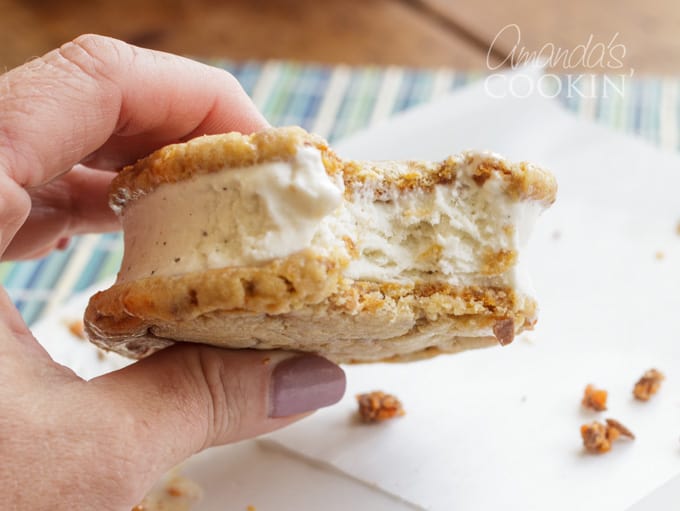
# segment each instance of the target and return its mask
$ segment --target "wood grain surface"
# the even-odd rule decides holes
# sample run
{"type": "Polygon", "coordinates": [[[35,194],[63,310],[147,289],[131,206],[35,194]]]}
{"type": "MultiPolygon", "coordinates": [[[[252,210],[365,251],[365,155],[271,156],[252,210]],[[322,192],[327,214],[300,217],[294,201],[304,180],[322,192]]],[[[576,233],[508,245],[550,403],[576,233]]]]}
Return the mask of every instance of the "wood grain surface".
{"type": "Polygon", "coordinates": [[[13,67],[33,56],[37,56],[84,32],[94,32],[113,36],[139,45],[187,55],[240,59],[289,59],[329,63],[372,64],[384,65],[397,64],[420,67],[449,66],[461,68],[478,68],[484,65],[483,54],[445,27],[435,23],[407,3],[390,0],[358,0],[336,1],[298,0],[294,1],[272,0],[235,1],[199,0],[96,0],[85,2],[70,0],[56,2],[0,0],[0,66],[13,67]]]}
{"type": "MultiPolygon", "coordinates": [[[[597,65],[599,50],[594,46],[599,43],[608,44],[615,38],[612,47],[618,44],[623,45],[625,55],[622,59],[622,70],[634,69],[637,73],[654,73],[675,74],[680,72],[680,0],[594,0],[515,0],[506,2],[495,0],[454,1],[446,0],[423,0],[420,4],[448,20],[452,25],[463,27],[472,39],[483,41],[487,48],[502,29],[513,23],[519,29],[509,28],[497,41],[495,54],[510,55],[518,39],[516,35],[520,33],[519,46],[536,51],[550,44],[569,51],[573,62],[578,64],[581,51],[576,48],[581,45],[591,48],[590,62],[570,68],[562,65],[555,65],[556,70],[590,70],[606,72],[617,72],[612,65],[597,65]]],[[[621,46],[613,50],[617,57],[621,54],[621,46]]]]}
{"type": "MultiPolygon", "coordinates": [[[[593,36],[591,44],[608,43],[618,33],[614,42],[625,47],[621,65],[638,73],[678,73],[680,69],[680,2],[673,0],[636,1],[632,0],[571,0],[516,0],[509,2],[494,0],[226,0],[94,0],[88,1],[0,0],[0,70],[11,68],[48,51],[82,33],[91,32],[106,34],[143,46],[199,57],[221,57],[239,60],[286,59],[327,63],[398,65],[417,67],[447,66],[462,69],[482,69],[508,62],[518,37],[515,29],[509,29],[492,45],[496,34],[505,26],[514,24],[519,28],[519,44],[530,51],[538,51],[547,44],[572,52],[593,36]]],[[[577,65],[572,70],[612,71],[608,65],[591,65],[573,57],[577,65]]]]}

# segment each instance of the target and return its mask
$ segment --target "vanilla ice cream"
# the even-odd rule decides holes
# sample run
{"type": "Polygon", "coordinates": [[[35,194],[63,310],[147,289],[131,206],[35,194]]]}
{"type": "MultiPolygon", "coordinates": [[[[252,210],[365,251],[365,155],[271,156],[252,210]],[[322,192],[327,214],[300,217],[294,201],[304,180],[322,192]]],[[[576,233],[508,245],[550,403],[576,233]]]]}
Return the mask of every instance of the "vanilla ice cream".
{"type": "MultiPolygon", "coordinates": [[[[358,280],[405,281],[414,279],[442,281],[454,285],[498,285],[501,281],[514,287],[524,272],[517,272],[517,264],[512,264],[500,275],[489,266],[489,261],[499,254],[516,254],[525,245],[536,218],[543,208],[539,203],[513,200],[509,198],[503,180],[493,176],[480,187],[471,179],[471,172],[483,158],[496,157],[490,154],[469,152],[459,157],[464,168],[453,183],[434,185],[431,190],[415,189],[406,192],[394,189],[391,194],[376,201],[363,188],[345,206],[355,228],[354,232],[361,256],[351,262],[345,275],[358,280]],[[468,156],[472,156],[470,163],[464,163],[468,156]]],[[[407,169],[395,168],[395,172],[400,173],[407,169]]]]}
{"type": "MultiPolygon", "coordinates": [[[[461,170],[452,183],[434,185],[431,189],[391,190],[377,198],[370,184],[346,194],[341,177],[326,174],[319,150],[312,147],[301,147],[290,161],[274,161],[243,168],[230,168],[207,174],[199,174],[186,181],[164,184],[133,202],[124,210],[125,254],[119,277],[119,283],[151,276],[169,276],[222,267],[256,266],[310,247],[324,254],[334,251],[344,251],[349,264],[344,273],[346,277],[358,280],[403,282],[415,279],[445,282],[454,285],[504,285],[526,287],[519,279],[525,275],[514,258],[523,245],[542,206],[538,203],[511,199],[501,178],[493,175],[480,186],[472,180],[472,173],[482,160],[497,157],[486,153],[468,153],[458,156],[461,170]],[[507,257],[507,264],[499,268],[489,264],[499,257],[507,257]],[[352,241],[351,251],[346,241],[352,241]]],[[[407,171],[407,163],[392,163],[391,173],[398,175],[407,171]]]]}
{"type": "Polygon", "coordinates": [[[290,255],[310,245],[323,220],[341,205],[343,187],[341,181],[332,181],[325,171],[319,151],[313,148],[301,147],[291,161],[274,161],[238,169],[231,168],[208,174],[202,174],[180,183],[164,184],[145,196],[138,198],[123,211],[122,219],[125,236],[125,253],[118,280],[122,282],[155,275],[166,276],[226,266],[251,266],[290,255]]]}

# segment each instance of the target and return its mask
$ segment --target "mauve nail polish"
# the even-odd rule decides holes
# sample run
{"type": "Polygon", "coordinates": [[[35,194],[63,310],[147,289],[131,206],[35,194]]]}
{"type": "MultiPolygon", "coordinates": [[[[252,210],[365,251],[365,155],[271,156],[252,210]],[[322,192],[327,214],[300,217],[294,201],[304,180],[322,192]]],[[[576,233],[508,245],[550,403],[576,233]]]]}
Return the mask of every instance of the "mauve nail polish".
{"type": "Polygon", "coordinates": [[[337,365],[319,356],[311,355],[303,355],[287,359],[279,363],[274,369],[272,374],[270,394],[270,417],[282,417],[312,411],[338,402],[344,394],[346,383],[344,371],[337,365]]]}

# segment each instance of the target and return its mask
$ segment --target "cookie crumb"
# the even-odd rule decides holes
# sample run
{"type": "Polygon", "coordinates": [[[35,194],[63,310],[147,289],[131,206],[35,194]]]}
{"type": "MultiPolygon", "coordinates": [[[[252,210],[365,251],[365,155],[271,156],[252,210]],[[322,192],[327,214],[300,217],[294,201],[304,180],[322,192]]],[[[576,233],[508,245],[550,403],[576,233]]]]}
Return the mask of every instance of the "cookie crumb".
{"type": "Polygon", "coordinates": [[[636,399],[643,401],[648,401],[652,395],[656,393],[659,390],[661,383],[666,377],[661,372],[653,368],[644,373],[643,375],[636,383],[633,390],[633,394],[636,399]]]}
{"type": "Polygon", "coordinates": [[[605,424],[595,421],[591,423],[582,425],[580,429],[584,447],[587,452],[595,454],[602,454],[611,450],[612,443],[620,437],[623,436],[631,439],[635,438],[632,432],[617,420],[607,418],[605,424]]]}
{"type": "Polygon", "coordinates": [[[359,408],[359,415],[361,420],[366,423],[376,422],[403,416],[405,412],[400,401],[395,396],[379,391],[373,391],[369,393],[359,394],[356,397],[359,408]]]}
{"type": "Polygon", "coordinates": [[[256,510],[255,506],[251,505],[249,505],[246,507],[246,511],[256,511],[256,510]]]}
{"type": "Polygon", "coordinates": [[[178,473],[171,476],[165,481],[162,487],[151,491],[144,498],[141,503],[132,508],[132,511],[191,511],[200,500],[202,496],[202,490],[198,484],[178,473]]]}
{"type": "Polygon", "coordinates": [[[169,485],[171,486],[166,487],[165,490],[167,494],[173,497],[180,497],[184,496],[184,493],[181,488],[174,486],[169,485]]]}
{"type": "Polygon", "coordinates": [[[603,411],[607,410],[606,402],[608,394],[606,390],[595,388],[593,384],[588,384],[585,389],[583,398],[581,403],[586,408],[598,411],[603,411]]]}
{"type": "Polygon", "coordinates": [[[679,237],[680,235],[680,221],[679,219],[676,225],[676,233],[679,237]]]}
{"type": "Polygon", "coordinates": [[[81,340],[85,340],[84,325],[83,320],[73,320],[67,322],[67,327],[70,333],[75,337],[81,340]]]}
{"type": "Polygon", "coordinates": [[[655,258],[658,260],[663,260],[665,257],[665,253],[662,251],[657,251],[655,254],[655,258]]]}

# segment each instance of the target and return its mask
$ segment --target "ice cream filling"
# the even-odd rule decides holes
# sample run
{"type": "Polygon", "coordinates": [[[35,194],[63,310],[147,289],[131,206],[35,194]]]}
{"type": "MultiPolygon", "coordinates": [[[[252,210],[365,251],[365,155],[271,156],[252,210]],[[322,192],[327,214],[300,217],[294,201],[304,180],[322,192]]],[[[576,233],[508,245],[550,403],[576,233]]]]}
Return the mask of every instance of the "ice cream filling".
{"type": "Polygon", "coordinates": [[[228,266],[251,266],[287,256],[311,245],[323,219],[337,209],[342,201],[342,186],[332,181],[325,171],[319,150],[302,146],[290,161],[273,161],[244,168],[230,168],[207,174],[201,174],[183,182],[162,184],[150,193],[137,199],[124,209],[122,216],[125,250],[118,281],[125,281],[157,275],[165,276],[228,266]]]}
{"type": "Polygon", "coordinates": [[[356,242],[360,256],[353,260],[345,273],[349,277],[360,280],[398,281],[403,280],[434,280],[456,285],[521,285],[525,278],[519,260],[519,252],[525,244],[537,216],[543,207],[536,202],[512,201],[503,190],[504,183],[499,179],[490,179],[481,187],[465,174],[461,174],[454,184],[437,185],[431,190],[417,189],[405,192],[395,190],[392,197],[379,201],[361,197],[361,193],[346,205],[346,216],[353,224],[356,242]]]}
{"type": "Polygon", "coordinates": [[[401,282],[415,279],[443,281],[455,285],[491,285],[526,286],[526,277],[517,255],[528,238],[536,217],[543,208],[539,203],[512,199],[505,190],[506,183],[498,176],[492,176],[481,185],[473,182],[472,171],[484,154],[469,159],[453,182],[435,185],[429,189],[394,190],[377,198],[370,184],[358,187],[343,200],[345,190],[341,179],[327,175],[318,149],[302,146],[293,159],[197,175],[191,180],[162,185],[126,206],[122,217],[125,235],[125,253],[118,281],[122,282],[156,275],[167,276],[208,269],[235,266],[256,266],[310,247],[324,254],[344,252],[350,262],[344,273],[347,277],[360,280],[401,282]]]}

